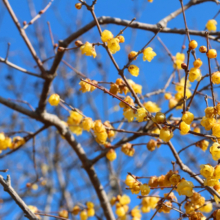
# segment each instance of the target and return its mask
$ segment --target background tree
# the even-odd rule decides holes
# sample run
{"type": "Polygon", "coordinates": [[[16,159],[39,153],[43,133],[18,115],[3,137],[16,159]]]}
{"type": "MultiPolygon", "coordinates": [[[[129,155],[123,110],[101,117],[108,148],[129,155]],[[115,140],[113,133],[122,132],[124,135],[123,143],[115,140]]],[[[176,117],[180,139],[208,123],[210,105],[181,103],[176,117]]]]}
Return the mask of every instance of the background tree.
{"type": "Polygon", "coordinates": [[[220,135],[218,90],[220,81],[220,70],[217,54],[219,49],[220,33],[216,30],[219,13],[219,0],[165,1],[148,0],[134,1],[77,1],[67,2],[56,0],[35,2],[31,0],[17,2],[2,0],[0,11],[1,40],[0,65],[2,78],[0,99],[2,120],[0,137],[1,161],[1,170],[0,183],[5,191],[1,193],[1,219],[112,219],[157,219],[161,218],[174,219],[220,219],[220,213],[218,206],[220,185],[219,181],[220,175],[218,162],[220,158],[218,139],[220,135]]]}

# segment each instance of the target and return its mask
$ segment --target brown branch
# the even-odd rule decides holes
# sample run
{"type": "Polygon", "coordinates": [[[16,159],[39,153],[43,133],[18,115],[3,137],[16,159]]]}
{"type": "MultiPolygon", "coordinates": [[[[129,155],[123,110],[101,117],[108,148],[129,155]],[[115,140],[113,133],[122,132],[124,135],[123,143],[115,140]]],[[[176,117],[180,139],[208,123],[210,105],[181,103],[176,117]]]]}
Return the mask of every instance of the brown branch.
{"type": "Polygon", "coordinates": [[[16,203],[23,211],[25,213],[25,217],[26,217],[31,220],[39,220],[36,216],[28,207],[25,203],[17,193],[12,187],[11,184],[11,180],[9,175],[7,175],[7,179],[5,181],[4,179],[0,174],[0,184],[4,187],[4,191],[8,192],[12,198],[16,203]]]}
{"type": "Polygon", "coordinates": [[[0,96],[0,103],[1,103],[8,107],[28,116],[37,120],[40,121],[48,126],[55,126],[59,132],[65,139],[69,144],[75,152],[82,163],[82,167],[84,168],[87,173],[94,188],[98,197],[105,216],[107,220],[114,220],[115,218],[112,209],[105,191],[93,167],[91,162],[87,157],[85,152],[81,145],[77,142],[68,127],[55,115],[44,112],[40,114],[28,110],[0,96]]]}
{"type": "Polygon", "coordinates": [[[25,32],[21,27],[17,17],[14,12],[9,3],[8,0],[3,0],[3,2],[5,5],[7,9],[11,16],[11,17],[15,24],[17,28],[20,33],[20,34],[27,46],[29,50],[32,55],[32,56],[36,62],[38,66],[41,71],[42,76],[45,72],[45,70],[41,61],[38,57],[35,50],[34,49],[25,32]]]}
{"type": "Polygon", "coordinates": [[[22,29],[24,30],[29,26],[33,24],[36,20],[40,18],[43,13],[45,13],[50,6],[52,4],[53,0],[51,0],[46,6],[43,10],[39,11],[37,15],[28,23],[25,25],[24,26],[22,29]]]}
{"type": "Polygon", "coordinates": [[[30,72],[27,70],[8,61],[8,59],[4,58],[6,59],[4,59],[0,57],[0,62],[4,63],[10,67],[11,67],[22,72],[27,74],[33,76],[40,78],[44,78],[42,79],[47,78],[43,75],[41,75],[34,73],[30,72]]]}

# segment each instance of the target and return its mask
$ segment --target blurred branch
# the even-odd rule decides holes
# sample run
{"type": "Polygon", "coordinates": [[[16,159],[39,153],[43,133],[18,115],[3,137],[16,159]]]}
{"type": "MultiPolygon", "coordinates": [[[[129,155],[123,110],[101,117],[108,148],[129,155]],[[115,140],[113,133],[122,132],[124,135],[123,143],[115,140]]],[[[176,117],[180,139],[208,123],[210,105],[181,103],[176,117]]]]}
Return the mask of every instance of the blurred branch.
{"type": "Polygon", "coordinates": [[[20,197],[17,193],[12,187],[11,184],[11,180],[9,175],[7,175],[7,179],[5,181],[4,179],[0,174],[0,184],[4,187],[4,191],[8,192],[13,199],[16,203],[23,211],[25,213],[25,217],[26,217],[31,220],[39,220],[36,216],[28,207],[20,197]]]}
{"type": "Polygon", "coordinates": [[[20,33],[20,34],[27,46],[38,66],[41,71],[42,76],[45,72],[45,70],[41,61],[38,57],[35,50],[32,45],[32,44],[29,40],[29,39],[26,34],[24,30],[21,27],[17,17],[16,16],[8,1],[9,0],[3,0],[3,2],[5,5],[7,9],[11,16],[11,17],[15,24],[17,28],[20,33]]]}

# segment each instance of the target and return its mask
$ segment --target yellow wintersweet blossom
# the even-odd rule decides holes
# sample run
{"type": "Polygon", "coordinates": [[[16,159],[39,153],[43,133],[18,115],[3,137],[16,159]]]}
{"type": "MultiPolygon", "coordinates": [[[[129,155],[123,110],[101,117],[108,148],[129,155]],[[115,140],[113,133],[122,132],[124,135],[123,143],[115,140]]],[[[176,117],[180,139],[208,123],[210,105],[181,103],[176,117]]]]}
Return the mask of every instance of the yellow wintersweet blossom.
{"type": "Polygon", "coordinates": [[[215,160],[216,161],[220,159],[220,144],[215,142],[216,143],[212,143],[214,144],[210,147],[210,152],[212,156],[213,160],[215,160]]]}
{"type": "Polygon", "coordinates": [[[129,73],[134,76],[137,77],[139,74],[139,68],[135,65],[130,65],[128,68],[129,73]]]}
{"type": "Polygon", "coordinates": [[[135,93],[140,94],[142,93],[142,86],[138,84],[137,84],[133,81],[130,79],[127,80],[128,82],[131,86],[135,93]]]}
{"type": "Polygon", "coordinates": [[[144,196],[149,194],[150,192],[150,187],[146,184],[142,184],[140,187],[141,195],[144,196]]]}
{"type": "Polygon", "coordinates": [[[114,54],[121,49],[120,48],[119,41],[121,41],[117,38],[113,38],[107,41],[107,46],[112,54],[114,54]]]}
{"type": "Polygon", "coordinates": [[[53,94],[49,97],[48,102],[49,102],[51,106],[57,106],[59,104],[60,100],[60,96],[57,94],[53,94]]]}
{"type": "Polygon", "coordinates": [[[124,116],[128,121],[128,122],[132,122],[134,119],[135,115],[134,110],[130,108],[126,108],[123,114],[124,116]]]}
{"type": "Polygon", "coordinates": [[[220,124],[219,123],[215,123],[212,128],[212,135],[217,137],[220,138],[220,124]]]}
{"type": "Polygon", "coordinates": [[[72,132],[78,136],[82,134],[83,130],[81,126],[73,125],[69,125],[69,128],[72,132]]]}
{"type": "Polygon", "coordinates": [[[202,212],[208,213],[212,211],[213,207],[212,203],[210,202],[209,202],[200,208],[198,209],[202,212]]]}
{"type": "Polygon", "coordinates": [[[212,186],[212,187],[218,184],[219,184],[219,180],[214,178],[215,177],[208,177],[210,178],[206,178],[204,182],[204,186],[212,186]]]}
{"type": "Polygon", "coordinates": [[[190,69],[189,74],[189,80],[190,82],[194,82],[196,79],[197,81],[201,79],[201,73],[200,69],[194,67],[190,69]]]}
{"type": "Polygon", "coordinates": [[[101,40],[104,42],[106,42],[114,37],[112,33],[108,30],[104,30],[101,35],[101,40]]]}
{"type": "Polygon", "coordinates": [[[131,211],[131,215],[133,218],[133,219],[137,220],[135,219],[140,219],[141,217],[141,211],[138,207],[137,205],[136,207],[134,207],[131,211]]]}
{"type": "Polygon", "coordinates": [[[205,165],[200,165],[200,171],[201,175],[205,177],[206,178],[212,177],[214,173],[214,167],[210,166],[212,165],[207,164],[205,165]]]}
{"type": "Polygon", "coordinates": [[[85,130],[89,132],[94,126],[94,122],[93,122],[92,118],[87,117],[83,119],[82,122],[82,126],[83,130],[85,130]]]}
{"type": "Polygon", "coordinates": [[[106,157],[109,161],[114,161],[116,159],[117,155],[114,149],[111,149],[107,152],[106,157]]]}
{"type": "Polygon", "coordinates": [[[96,88],[96,87],[88,83],[85,83],[88,82],[93,82],[89,79],[86,79],[84,83],[84,81],[82,81],[78,84],[81,86],[80,91],[84,92],[83,93],[87,92],[91,92],[95,90],[96,88]]]}
{"type": "MultiPolygon", "coordinates": [[[[119,199],[119,203],[122,205],[126,205],[130,203],[131,202],[130,197],[126,195],[122,195],[119,199]]],[[[130,175],[129,174],[129,176],[130,176],[130,175]]]]}
{"type": "Polygon", "coordinates": [[[82,210],[84,211],[81,211],[80,216],[80,220],[87,220],[88,219],[88,215],[86,210],[82,210]]]}
{"type": "Polygon", "coordinates": [[[83,116],[79,113],[75,111],[70,111],[70,115],[67,120],[67,122],[69,126],[72,125],[79,125],[83,118],[83,116]]]}
{"type": "Polygon", "coordinates": [[[165,142],[169,142],[170,140],[173,136],[173,132],[168,129],[168,128],[165,127],[161,129],[160,132],[159,138],[163,140],[165,142]]]}
{"type": "Polygon", "coordinates": [[[80,47],[81,53],[86,55],[87,56],[93,56],[94,59],[97,55],[94,47],[91,43],[87,42],[82,46],[80,47]]]}
{"type": "Polygon", "coordinates": [[[214,85],[215,84],[220,84],[220,71],[216,71],[218,72],[214,72],[212,75],[211,79],[214,85]]]}
{"type": "Polygon", "coordinates": [[[136,182],[136,179],[132,176],[128,174],[126,177],[125,182],[126,185],[130,187],[132,187],[133,183],[136,182]]]}
{"type": "MultiPolygon", "coordinates": [[[[178,92],[183,92],[184,90],[185,78],[183,77],[180,81],[175,87],[175,90],[178,92]]],[[[190,88],[191,86],[190,82],[188,79],[186,82],[186,88],[190,88]]]]}
{"type": "Polygon", "coordinates": [[[144,49],[143,54],[143,61],[147,61],[146,60],[149,62],[151,62],[151,61],[156,55],[156,54],[153,50],[153,48],[149,47],[148,47],[144,49]]]}
{"type": "Polygon", "coordinates": [[[177,186],[177,191],[179,194],[180,195],[186,195],[187,197],[191,197],[193,194],[193,188],[194,186],[192,182],[190,181],[188,181],[184,179],[183,178],[177,186]]]}
{"type": "Polygon", "coordinates": [[[183,121],[181,122],[179,128],[180,126],[180,134],[182,135],[186,135],[190,130],[190,125],[186,123],[183,121]]]}
{"type": "Polygon", "coordinates": [[[199,142],[197,142],[196,147],[198,147],[204,151],[206,151],[209,145],[209,142],[207,140],[203,140],[199,142]]]}
{"type": "Polygon", "coordinates": [[[217,121],[213,118],[208,118],[204,116],[201,121],[200,124],[206,129],[204,130],[208,130],[212,129],[216,122],[217,121]]]}
{"type": "Polygon", "coordinates": [[[145,108],[146,108],[148,112],[153,113],[159,112],[161,109],[162,108],[159,108],[157,104],[151,101],[149,101],[143,104],[145,108]]]}
{"type": "Polygon", "coordinates": [[[206,25],[206,27],[208,30],[209,31],[216,31],[217,27],[216,28],[217,22],[217,21],[213,19],[212,19],[208,21],[206,25]]]}
{"type": "Polygon", "coordinates": [[[173,67],[176,69],[182,69],[181,66],[181,65],[184,61],[185,59],[185,55],[182,53],[177,53],[175,59],[175,61],[173,67]]]}
{"type": "Polygon", "coordinates": [[[138,108],[137,110],[137,114],[136,112],[135,117],[136,117],[138,122],[142,122],[147,120],[147,116],[148,114],[145,108],[138,108]]]}
{"type": "Polygon", "coordinates": [[[182,120],[186,123],[190,125],[194,119],[194,114],[188,111],[186,111],[182,116],[182,120]]]}

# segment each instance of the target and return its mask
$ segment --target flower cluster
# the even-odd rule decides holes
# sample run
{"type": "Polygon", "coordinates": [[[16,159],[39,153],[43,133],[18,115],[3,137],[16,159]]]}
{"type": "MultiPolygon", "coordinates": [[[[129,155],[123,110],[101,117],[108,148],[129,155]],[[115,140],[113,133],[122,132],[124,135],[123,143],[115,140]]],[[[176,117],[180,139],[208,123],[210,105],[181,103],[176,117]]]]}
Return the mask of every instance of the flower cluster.
{"type": "Polygon", "coordinates": [[[134,155],[135,151],[135,149],[134,149],[132,144],[128,143],[124,144],[123,144],[121,148],[121,151],[126,155],[132,157],[134,155]]]}
{"type": "MultiPolygon", "coordinates": [[[[71,211],[73,215],[78,215],[80,212],[80,219],[82,220],[86,220],[90,217],[93,217],[95,214],[94,203],[90,202],[88,202],[87,201],[86,206],[85,208],[81,208],[77,205],[73,207],[72,211],[71,211]]],[[[63,217],[65,218],[69,217],[67,216],[68,217],[63,217]]]]}
{"type": "Polygon", "coordinates": [[[120,46],[119,43],[123,43],[125,41],[123,36],[119,36],[114,38],[113,34],[109,31],[108,30],[104,30],[101,35],[101,40],[105,43],[107,43],[107,46],[109,50],[112,54],[114,54],[118,51],[120,50],[120,46]]]}
{"type": "Polygon", "coordinates": [[[93,80],[88,79],[84,80],[87,81],[85,82],[83,81],[82,81],[78,84],[81,86],[80,91],[84,92],[83,93],[87,92],[91,92],[95,90],[96,88],[96,87],[88,83],[86,83],[86,82],[91,82],[95,84],[97,84],[97,82],[93,80]]]}

